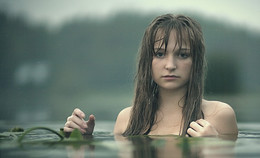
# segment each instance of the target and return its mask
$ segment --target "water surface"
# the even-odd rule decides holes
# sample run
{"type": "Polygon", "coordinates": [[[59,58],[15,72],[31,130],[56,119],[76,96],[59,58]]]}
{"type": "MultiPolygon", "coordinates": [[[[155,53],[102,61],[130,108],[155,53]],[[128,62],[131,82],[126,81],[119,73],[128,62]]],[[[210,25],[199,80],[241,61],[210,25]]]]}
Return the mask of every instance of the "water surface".
{"type": "MultiPolygon", "coordinates": [[[[176,136],[168,135],[170,136],[145,136],[123,137],[115,137],[112,133],[114,122],[103,121],[97,122],[93,137],[86,138],[82,141],[64,142],[59,142],[59,137],[47,131],[39,130],[31,132],[23,141],[22,145],[17,143],[15,136],[5,137],[6,138],[1,137],[0,142],[0,158],[4,157],[8,158],[19,157],[65,157],[73,158],[94,157],[132,158],[157,157],[196,157],[200,158],[215,157],[260,157],[260,123],[238,123],[239,131],[238,139],[234,141],[215,138],[183,138],[176,136]]],[[[35,123],[37,124],[21,125],[25,128],[37,126],[42,126],[49,127],[58,131],[63,125],[63,123],[35,123]]],[[[1,131],[2,133],[14,125],[1,122],[1,131]]]]}

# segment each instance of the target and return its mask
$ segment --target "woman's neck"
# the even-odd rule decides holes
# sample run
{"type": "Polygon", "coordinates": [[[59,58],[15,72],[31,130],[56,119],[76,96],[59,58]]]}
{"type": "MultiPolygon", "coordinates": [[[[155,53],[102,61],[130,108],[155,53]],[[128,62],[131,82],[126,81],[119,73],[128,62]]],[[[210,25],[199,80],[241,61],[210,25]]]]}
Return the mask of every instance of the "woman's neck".
{"type": "Polygon", "coordinates": [[[159,109],[162,111],[178,111],[182,109],[184,103],[186,91],[186,88],[181,88],[183,89],[175,90],[159,89],[159,109]]]}

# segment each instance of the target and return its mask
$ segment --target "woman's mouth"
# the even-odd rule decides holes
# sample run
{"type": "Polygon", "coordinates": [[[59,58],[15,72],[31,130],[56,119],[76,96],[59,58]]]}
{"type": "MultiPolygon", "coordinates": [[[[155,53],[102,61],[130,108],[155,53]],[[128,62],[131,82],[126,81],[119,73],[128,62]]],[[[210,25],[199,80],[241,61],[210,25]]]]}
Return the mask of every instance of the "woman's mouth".
{"type": "Polygon", "coordinates": [[[174,80],[180,78],[180,76],[172,75],[166,75],[162,76],[163,79],[170,80],[174,80]]]}

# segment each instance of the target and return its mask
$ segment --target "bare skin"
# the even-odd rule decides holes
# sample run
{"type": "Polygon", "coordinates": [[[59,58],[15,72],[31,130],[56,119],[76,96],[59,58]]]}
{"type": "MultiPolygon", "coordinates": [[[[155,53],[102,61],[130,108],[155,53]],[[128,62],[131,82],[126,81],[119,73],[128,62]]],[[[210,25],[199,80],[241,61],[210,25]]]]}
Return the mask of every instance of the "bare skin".
{"type": "MultiPolygon", "coordinates": [[[[201,119],[191,123],[189,128],[187,132],[190,136],[195,137],[200,137],[211,136],[224,138],[225,136],[231,139],[236,139],[238,132],[235,114],[233,110],[229,105],[222,102],[215,101],[211,101],[203,100],[202,109],[204,113],[206,119],[201,119]]],[[[170,135],[168,134],[179,135],[180,133],[181,123],[181,119],[176,119],[179,121],[172,121],[176,118],[180,118],[178,114],[175,116],[169,112],[168,114],[164,113],[163,118],[159,116],[149,135],[170,135]],[[166,119],[168,118],[173,118],[170,120],[166,119]]],[[[121,111],[118,116],[115,126],[114,130],[114,134],[120,135],[126,130],[129,119],[130,119],[131,107],[128,107],[121,111]]]]}
{"type": "MultiPolygon", "coordinates": [[[[153,80],[157,83],[159,92],[159,109],[156,114],[157,118],[149,134],[150,135],[167,135],[171,134],[176,135],[180,135],[182,124],[182,107],[184,103],[182,98],[185,96],[187,89],[187,82],[189,81],[192,64],[192,58],[190,54],[190,47],[184,41],[181,49],[176,42],[176,32],[172,30],[169,37],[167,49],[166,49],[164,44],[161,48],[161,41],[155,43],[154,48],[157,53],[152,60],[152,74],[153,80]]],[[[203,100],[201,105],[204,115],[204,119],[200,119],[190,123],[190,127],[187,131],[187,134],[193,137],[198,137],[213,136],[217,137],[228,136],[233,136],[229,139],[236,139],[238,132],[235,114],[232,108],[227,104],[217,101],[211,101],[203,100]]],[[[95,119],[93,115],[90,115],[88,121],[84,121],[85,115],[80,109],[75,109],[71,116],[68,118],[64,128],[64,132],[70,132],[76,128],[80,130],[82,134],[92,134],[94,129],[95,119]]],[[[126,129],[131,115],[132,106],[124,109],[119,113],[115,124],[114,131],[114,135],[122,135],[126,129]]],[[[160,39],[160,35],[157,38],[160,39]]]]}
{"type": "MultiPolygon", "coordinates": [[[[229,105],[222,102],[216,101],[211,101],[203,100],[202,106],[205,117],[205,119],[201,119],[191,123],[189,128],[187,132],[190,136],[195,137],[205,137],[210,136],[231,139],[236,139],[238,132],[235,114],[233,110],[229,105]]],[[[181,126],[181,119],[177,119],[177,121],[172,121],[176,118],[180,118],[179,114],[175,116],[170,112],[162,114],[162,110],[161,109],[159,113],[158,111],[159,116],[149,135],[168,135],[170,134],[175,135],[179,135],[180,130],[181,126]],[[166,118],[173,118],[169,119],[166,118]]],[[[85,114],[81,110],[76,108],[70,117],[68,117],[67,121],[64,128],[64,132],[72,132],[76,128],[80,130],[82,134],[86,134],[88,135],[92,134],[94,129],[95,123],[95,117],[92,115],[89,116],[89,120],[85,122],[84,118],[85,114]]],[[[114,135],[121,135],[126,130],[130,116],[132,107],[127,107],[121,111],[118,115],[115,125],[114,130],[114,135]]]]}
{"type": "MultiPolygon", "coordinates": [[[[164,44],[161,46],[160,30],[156,38],[158,42],[155,43],[154,48],[155,52],[157,52],[152,61],[152,74],[153,80],[157,83],[159,91],[159,109],[156,114],[157,116],[154,124],[149,134],[150,135],[166,135],[170,134],[177,135],[181,135],[182,121],[182,107],[184,103],[183,96],[185,96],[187,89],[186,85],[189,80],[192,63],[192,58],[190,54],[190,46],[184,41],[181,47],[181,49],[176,41],[176,34],[175,30],[172,30],[169,37],[167,49],[164,44]]],[[[232,135],[236,139],[238,132],[235,114],[232,108],[227,104],[220,102],[203,100],[201,105],[205,118],[190,123],[190,127],[186,133],[193,137],[213,136],[232,135]]],[[[128,107],[120,112],[117,119],[114,130],[114,133],[120,135],[126,130],[131,113],[131,107],[128,107]]]]}
{"type": "Polygon", "coordinates": [[[85,113],[80,110],[81,109],[75,108],[72,114],[72,115],[67,118],[67,122],[65,124],[64,128],[64,132],[71,132],[75,129],[79,129],[82,134],[91,135],[93,132],[95,124],[95,119],[94,115],[90,115],[87,122],[86,120],[85,122],[85,113]]]}

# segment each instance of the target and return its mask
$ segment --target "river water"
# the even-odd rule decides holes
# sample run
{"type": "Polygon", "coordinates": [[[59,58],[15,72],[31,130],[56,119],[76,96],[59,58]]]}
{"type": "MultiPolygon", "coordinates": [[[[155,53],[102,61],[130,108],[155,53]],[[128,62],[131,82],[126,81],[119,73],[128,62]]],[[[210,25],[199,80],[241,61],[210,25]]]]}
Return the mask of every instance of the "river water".
{"type": "MultiPolygon", "coordinates": [[[[147,157],[151,158],[164,157],[180,157],[184,158],[188,157],[205,158],[243,157],[249,158],[250,157],[260,157],[260,123],[238,123],[239,131],[238,139],[236,141],[214,138],[183,138],[176,136],[138,136],[125,138],[125,137],[115,137],[112,133],[114,122],[110,121],[97,121],[93,137],[84,139],[83,141],[77,141],[65,143],[58,142],[59,138],[50,132],[39,130],[31,132],[25,139],[25,143],[21,144],[17,143],[16,138],[12,136],[5,138],[1,136],[0,145],[0,158],[29,157],[34,157],[41,158],[46,157],[91,158],[101,157],[122,158],[143,158],[147,157]]],[[[48,122],[44,123],[19,124],[26,129],[31,127],[40,126],[48,127],[58,131],[64,124],[60,122],[53,123],[48,122]]],[[[0,122],[1,127],[0,131],[2,135],[6,130],[16,125],[15,124],[4,122],[0,122]]]]}

